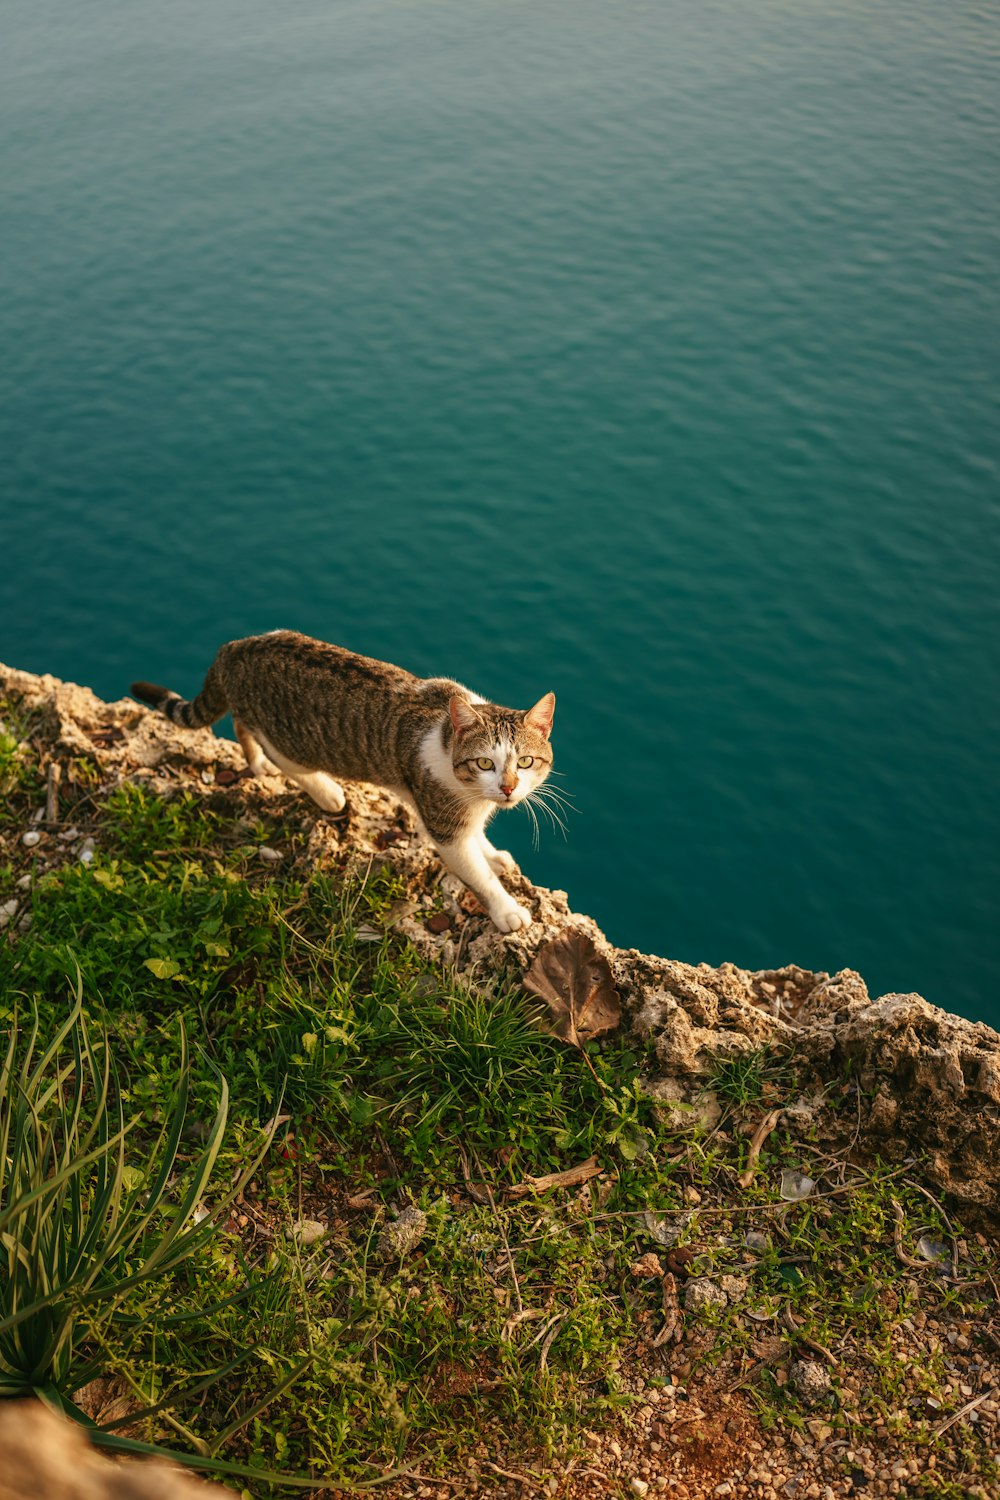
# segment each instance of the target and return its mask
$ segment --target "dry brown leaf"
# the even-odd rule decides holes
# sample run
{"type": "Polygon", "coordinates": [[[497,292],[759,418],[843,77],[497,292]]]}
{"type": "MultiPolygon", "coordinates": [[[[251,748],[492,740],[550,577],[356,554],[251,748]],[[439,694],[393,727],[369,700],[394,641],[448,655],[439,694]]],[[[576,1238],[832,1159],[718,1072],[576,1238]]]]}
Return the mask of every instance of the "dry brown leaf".
{"type": "Polygon", "coordinates": [[[576,929],[570,929],[544,945],[539,951],[524,981],[525,987],[545,1001],[551,1014],[551,1020],[547,1028],[557,1037],[578,1048],[585,1042],[617,1027],[621,1019],[621,1006],[610,965],[590,937],[576,929]]]}
{"type": "Polygon", "coordinates": [[[521,1197],[533,1192],[541,1192],[554,1187],[568,1187],[577,1186],[601,1174],[602,1170],[596,1157],[592,1157],[577,1166],[558,1172],[536,1177],[529,1176],[522,1182],[505,1189],[508,1196],[521,1197]]]}

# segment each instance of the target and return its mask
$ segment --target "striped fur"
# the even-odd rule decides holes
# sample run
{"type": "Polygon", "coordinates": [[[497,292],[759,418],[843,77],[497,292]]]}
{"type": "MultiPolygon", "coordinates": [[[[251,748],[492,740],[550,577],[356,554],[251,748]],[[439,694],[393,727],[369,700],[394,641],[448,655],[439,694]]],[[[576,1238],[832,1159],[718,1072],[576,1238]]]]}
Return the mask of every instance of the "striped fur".
{"type": "Polygon", "coordinates": [[[400,668],[288,630],[230,642],[220,649],[197,696],[189,702],[169,689],[143,681],[132,684],[133,695],[183,728],[205,727],[232,711],[238,737],[252,771],[259,775],[269,760],[331,812],[345,805],[339,777],[382,784],[412,804],[446,865],[474,890],[502,931],[527,925],[532,917],[502,886],[497,876],[515,867],[510,856],[490,845],[484,827],[498,807],[516,806],[544,782],[552,763],[550,736],[555,700],[549,693],[526,712],[492,705],[449,678],[421,679],[400,668]]]}

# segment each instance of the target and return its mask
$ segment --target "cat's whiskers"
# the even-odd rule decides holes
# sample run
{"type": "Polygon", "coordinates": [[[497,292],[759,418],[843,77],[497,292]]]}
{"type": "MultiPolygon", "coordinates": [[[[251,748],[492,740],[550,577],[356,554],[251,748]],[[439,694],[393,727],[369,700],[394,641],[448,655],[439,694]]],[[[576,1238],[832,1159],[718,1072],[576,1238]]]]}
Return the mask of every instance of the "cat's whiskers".
{"type": "Polygon", "coordinates": [[[544,789],[541,787],[537,787],[523,799],[523,803],[530,811],[537,824],[534,808],[539,809],[550,821],[554,829],[560,829],[565,839],[568,835],[567,826],[561,814],[561,809],[550,805],[542,794],[544,789]]]}
{"type": "Polygon", "coordinates": [[[556,805],[567,811],[578,812],[579,810],[566,792],[559,788],[544,785],[534,789],[537,794],[551,799],[556,805]]]}
{"type": "Polygon", "coordinates": [[[529,797],[523,799],[519,805],[524,806],[533,824],[532,844],[533,848],[537,851],[540,845],[540,830],[537,816],[533,808],[530,804],[530,794],[529,797]]]}
{"type": "Polygon", "coordinates": [[[546,782],[535,788],[534,793],[540,796],[543,800],[550,799],[558,807],[565,811],[575,812],[579,811],[568,792],[564,789],[552,786],[546,782]]]}

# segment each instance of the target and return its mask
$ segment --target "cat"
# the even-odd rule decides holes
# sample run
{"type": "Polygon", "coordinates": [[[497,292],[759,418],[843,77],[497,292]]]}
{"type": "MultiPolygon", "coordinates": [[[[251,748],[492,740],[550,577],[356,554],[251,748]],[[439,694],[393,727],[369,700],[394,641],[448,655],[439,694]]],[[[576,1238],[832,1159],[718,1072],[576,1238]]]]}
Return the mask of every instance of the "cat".
{"type": "Polygon", "coordinates": [[[499,807],[515,807],[543,784],[552,767],[551,733],[556,696],[549,692],[525,712],[493,705],[449,678],[420,679],[404,669],[285,629],[229,642],[220,648],[198,695],[190,701],[165,688],[142,681],[132,684],[131,693],[181,727],[206,727],[232,711],[236,733],[252,775],[265,774],[269,761],[330,813],[346,806],[340,777],[380,784],[411,805],[445,866],[474,892],[501,933],[514,932],[531,924],[533,914],[511,896],[498,878],[519,868],[508,851],[496,849],[486,837],[486,824],[499,807]]]}

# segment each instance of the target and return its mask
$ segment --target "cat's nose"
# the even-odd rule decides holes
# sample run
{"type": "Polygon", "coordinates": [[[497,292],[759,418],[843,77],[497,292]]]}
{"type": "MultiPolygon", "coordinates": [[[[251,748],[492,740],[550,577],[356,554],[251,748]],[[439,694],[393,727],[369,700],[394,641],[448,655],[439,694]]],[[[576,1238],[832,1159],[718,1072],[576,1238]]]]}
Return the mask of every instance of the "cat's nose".
{"type": "Polygon", "coordinates": [[[516,788],[517,782],[512,783],[502,782],[499,789],[507,796],[509,797],[516,788]]]}

